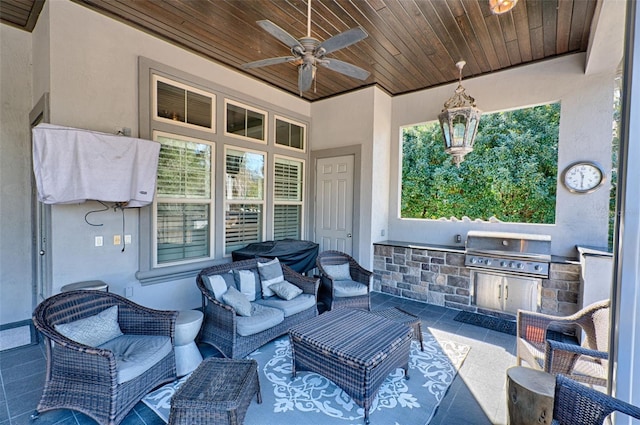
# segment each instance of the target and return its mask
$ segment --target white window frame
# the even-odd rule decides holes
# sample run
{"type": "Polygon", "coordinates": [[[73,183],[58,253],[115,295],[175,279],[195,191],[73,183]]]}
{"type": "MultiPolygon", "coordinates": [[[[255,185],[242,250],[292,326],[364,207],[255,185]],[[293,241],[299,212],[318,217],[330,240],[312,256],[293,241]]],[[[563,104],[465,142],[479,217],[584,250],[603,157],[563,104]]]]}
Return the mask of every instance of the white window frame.
{"type": "Polygon", "coordinates": [[[275,147],[291,150],[297,152],[306,152],[307,148],[307,137],[308,133],[306,124],[304,124],[286,117],[279,115],[274,115],[273,128],[273,142],[275,147]],[[293,124],[302,128],[304,132],[303,139],[303,148],[301,149],[293,147],[286,145],[278,144],[276,139],[277,125],[277,120],[293,124]]]}
{"type": "Polygon", "coordinates": [[[212,133],[216,133],[216,95],[212,93],[178,82],[169,78],[163,77],[157,74],[152,74],[152,88],[151,92],[152,96],[152,116],[153,120],[187,128],[200,130],[212,133]],[[211,98],[212,106],[211,128],[206,127],[175,120],[172,120],[158,115],[157,94],[159,81],[179,88],[211,98]]]}
{"type": "Polygon", "coordinates": [[[300,239],[304,239],[305,225],[305,183],[306,163],[304,159],[275,154],[273,155],[272,178],[272,183],[271,188],[273,195],[273,201],[271,207],[272,239],[275,239],[275,209],[276,205],[300,205],[300,239]],[[276,163],[279,159],[281,160],[294,161],[302,164],[301,174],[300,201],[279,201],[276,197],[276,191],[275,187],[276,181],[276,163]]]}
{"type": "Polygon", "coordinates": [[[215,175],[216,153],[216,143],[211,141],[163,131],[153,130],[152,135],[154,142],[159,137],[173,138],[190,142],[209,145],[211,146],[210,195],[209,199],[193,198],[165,198],[159,197],[157,191],[152,206],[152,227],[153,231],[152,246],[153,268],[160,268],[205,261],[215,258],[215,216],[216,192],[215,175]],[[200,257],[163,263],[158,263],[158,220],[157,209],[158,203],[209,204],[209,255],[204,257],[200,257]]]}
{"type": "Polygon", "coordinates": [[[222,216],[223,228],[223,249],[224,257],[231,257],[231,252],[227,253],[226,217],[226,213],[228,205],[247,204],[261,205],[261,233],[260,235],[261,241],[265,241],[266,231],[267,203],[268,173],[268,162],[269,156],[267,152],[254,149],[250,149],[228,144],[224,145],[223,162],[223,173],[225,180],[224,185],[225,187],[222,196],[224,199],[223,218],[222,216]],[[262,198],[261,200],[249,199],[229,199],[226,192],[227,160],[228,150],[245,152],[262,155],[264,159],[262,198]]]}
{"type": "Polygon", "coordinates": [[[269,119],[269,115],[267,111],[233,100],[226,98],[224,100],[224,117],[223,121],[224,131],[224,135],[230,137],[261,144],[267,144],[269,127],[268,123],[269,119]],[[229,104],[245,109],[245,110],[261,114],[264,116],[263,125],[264,123],[263,139],[259,139],[227,132],[227,113],[229,104]]]}

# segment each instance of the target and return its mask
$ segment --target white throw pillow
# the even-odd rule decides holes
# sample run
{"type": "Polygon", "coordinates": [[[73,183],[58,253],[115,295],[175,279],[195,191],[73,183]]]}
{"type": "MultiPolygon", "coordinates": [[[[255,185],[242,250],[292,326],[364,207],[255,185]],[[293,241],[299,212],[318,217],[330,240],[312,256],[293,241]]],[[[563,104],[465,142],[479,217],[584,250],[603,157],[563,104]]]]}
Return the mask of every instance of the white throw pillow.
{"type": "Polygon", "coordinates": [[[81,344],[93,347],[96,347],[105,343],[110,340],[123,335],[118,323],[118,306],[114,305],[95,315],[64,324],[58,324],[54,326],[57,331],[68,338],[81,344]]]}
{"type": "Polygon", "coordinates": [[[214,296],[215,299],[222,302],[222,297],[227,290],[227,284],[222,276],[218,275],[212,275],[208,276],[204,275],[202,277],[205,283],[205,285],[214,296]]]}

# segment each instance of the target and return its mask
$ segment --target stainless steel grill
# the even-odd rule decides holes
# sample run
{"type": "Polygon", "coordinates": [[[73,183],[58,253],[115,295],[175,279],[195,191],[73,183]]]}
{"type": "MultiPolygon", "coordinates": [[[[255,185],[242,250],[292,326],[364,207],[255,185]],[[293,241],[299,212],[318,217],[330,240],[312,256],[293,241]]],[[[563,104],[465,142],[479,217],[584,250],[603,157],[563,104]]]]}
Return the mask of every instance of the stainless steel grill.
{"type": "Polygon", "coordinates": [[[515,275],[547,278],[549,274],[549,266],[551,259],[551,237],[547,235],[540,235],[517,233],[478,231],[471,231],[467,233],[465,263],[468,268],[495,271],[515,275]]]}
{"type": "Polygon", "coordinates": [[[550,253],[551,236],[516,233],[471,231],[467,233],[465,264],[472,271],[471,276],[473,292],[473,302],[479,311],[490,314],[499,313],[516,314],[519,309],[538,311],[538,301],[541,295],[542,279],[549,277],[550,253]]]}

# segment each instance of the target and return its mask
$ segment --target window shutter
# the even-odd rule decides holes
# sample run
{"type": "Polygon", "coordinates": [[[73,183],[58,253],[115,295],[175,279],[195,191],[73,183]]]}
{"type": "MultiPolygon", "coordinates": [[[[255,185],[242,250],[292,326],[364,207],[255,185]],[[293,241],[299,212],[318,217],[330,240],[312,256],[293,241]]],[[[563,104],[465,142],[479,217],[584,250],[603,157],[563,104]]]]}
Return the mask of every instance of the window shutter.
{"type": "Polygon", "coordinates": [[[209,205],[202,204],[157,203],[157,259],[159,264],[168,262],[205,257],[209,256],[209,205]]]}
{"type": "Polygon", "coordinates": [[[279,240],[288,238],[295,239],[300,239],[301,237],[300,233],[301,215],[301,205],[274,205],[274,240],[279,240]]]}

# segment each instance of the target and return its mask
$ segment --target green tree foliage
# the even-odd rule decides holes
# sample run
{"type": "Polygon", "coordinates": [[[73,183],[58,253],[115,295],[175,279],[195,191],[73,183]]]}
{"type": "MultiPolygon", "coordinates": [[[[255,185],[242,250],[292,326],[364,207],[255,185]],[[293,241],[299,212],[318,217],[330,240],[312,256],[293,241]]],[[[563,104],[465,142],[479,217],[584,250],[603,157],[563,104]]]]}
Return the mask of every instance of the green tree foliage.
{"type": "Polygon", "coordinates": [[[440,219],[453,217],[488,220],[492,217],[507,222],[554,224],[557,175],[557,150],[560,113],[560,103],[485,115],[481,119],[473,152],[467,155],[458,169],[445,152],[441,132],[438,123],[416,126],[403,129],[403,145],[401,216],[407,218],[440,219]]]}

